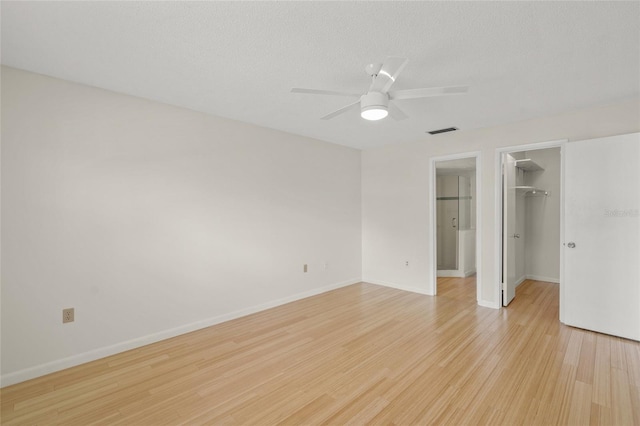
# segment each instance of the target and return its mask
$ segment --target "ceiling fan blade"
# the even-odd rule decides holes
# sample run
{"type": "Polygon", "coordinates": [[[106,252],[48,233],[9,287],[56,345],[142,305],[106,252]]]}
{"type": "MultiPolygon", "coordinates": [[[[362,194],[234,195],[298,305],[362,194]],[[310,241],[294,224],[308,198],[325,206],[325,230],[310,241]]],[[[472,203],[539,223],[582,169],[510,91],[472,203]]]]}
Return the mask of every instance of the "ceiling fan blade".
{"type": "Polygon", "coordinates": [[[386,93],[389,89],[405,66],[408,62],[408,59],[399,57],[388,57],[384,62],[380,70],[374,80],[369,90],[379,92],[386,93]]]}
{"type": "Polygon", "coordinates": [[[360,97],[360,94],[348,93],[344,92],[327,90],[313,89],[298,88],[291,89],[291,93],[303,93],[307,94],[326,95],[336,96],[355,97],[360,97]]]}
{"type": "Polygon", "coordinates": [[[346,112],[352,109],[354,109],[360,105],[360,100],[345,106],[337,110],[322,117],[320,118],[323,120],[328,120],[346,112]]]}
{"type": "Polygon", "coordinates": [[[468,86],[452,86],[448,87],[438,87],[428,88],[412,89],[393,91],[389,92],[389,98],[392,100],[397,100],[421,98],[427,97],[451,95],[462,94],[467,93],[468,89],[468,86]]]}
{"type": "Polygon", "coordinates": [[[398,107],[393,103],[389,103],[388,108],[389,115],[396,121],[400,121],[408,118],[408,116],[398,107]]]}

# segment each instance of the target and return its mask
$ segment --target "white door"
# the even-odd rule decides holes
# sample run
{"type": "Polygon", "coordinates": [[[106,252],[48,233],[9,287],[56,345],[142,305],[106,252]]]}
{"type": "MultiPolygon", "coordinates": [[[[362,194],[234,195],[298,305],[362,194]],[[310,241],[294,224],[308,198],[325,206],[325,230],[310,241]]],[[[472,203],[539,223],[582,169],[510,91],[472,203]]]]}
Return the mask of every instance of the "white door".
{"type": "Polygon", "coordinates": [[[564,279],[563,316],[567,325],[632,339],[640,341],[640,133],[569,143],[566,147],[565,174],[564,279]]]}
{"type": "Polygon", "coordinates": [[[516,253],[514,239],[516,232],[516,174],[515,161],[514,157],[506,153],[503,156],[503,271],[502,275],[503,283],[502,300],[503,306],[507,306],[515,296],[516,280],[516,253]]]}

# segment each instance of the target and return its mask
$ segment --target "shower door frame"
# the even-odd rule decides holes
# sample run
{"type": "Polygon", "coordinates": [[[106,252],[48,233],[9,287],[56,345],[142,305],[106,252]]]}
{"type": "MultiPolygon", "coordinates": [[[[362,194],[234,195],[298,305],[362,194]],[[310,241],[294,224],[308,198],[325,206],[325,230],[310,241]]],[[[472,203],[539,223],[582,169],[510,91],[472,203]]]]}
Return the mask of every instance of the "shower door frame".
{"type": "Polygon", "coordinates": [[[459,255],[459,237],[460,207],[459,192],[460,194],[460,175],[441,175],[436,174],[436,213],[435,217],[436,221],[436,242],[437,246],[436,250],[437,270],[457,270],[460,262],[459,255]],[[447,178],[451,178],[456,177],[456,199],[446,191],[447,183],[442,181],[447,178]],[[449,218],[450,210],[454,200],[456,213],[450,224],[449,218]],[[453,253],[449,253],[451,248],[449,244],[450,240],[455,241],[453,249],[453,253]],[[438,197],[438,191],[439,179],[442,184],[440,197],[438,197]],[[443,262],[441,260],[447,258],[449,261],[453,260],[453,265],[443,262]],[[449,194],[443,197],[443,193],[449,194]]]}

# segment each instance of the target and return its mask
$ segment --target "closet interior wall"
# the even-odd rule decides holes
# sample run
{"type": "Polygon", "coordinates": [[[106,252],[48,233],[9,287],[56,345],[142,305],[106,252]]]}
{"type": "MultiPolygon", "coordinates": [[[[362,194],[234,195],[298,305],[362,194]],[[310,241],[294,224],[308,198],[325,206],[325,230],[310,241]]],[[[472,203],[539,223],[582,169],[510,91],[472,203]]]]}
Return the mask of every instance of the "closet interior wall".
{"type": "Polygon", "coordinates": [[[531,279],[559,283],[560,270],[560,147],[539,150],[518,152],[512,154],[516,160],[531,159],[545,169],[540,171],[525,171],[517,169],[516,178],[518,186],[529,186],[544,189],[547,194],[518,191],[516,202],[516,232],[520,237],[515,240],[517,285],[526,279],[531,279]]]}

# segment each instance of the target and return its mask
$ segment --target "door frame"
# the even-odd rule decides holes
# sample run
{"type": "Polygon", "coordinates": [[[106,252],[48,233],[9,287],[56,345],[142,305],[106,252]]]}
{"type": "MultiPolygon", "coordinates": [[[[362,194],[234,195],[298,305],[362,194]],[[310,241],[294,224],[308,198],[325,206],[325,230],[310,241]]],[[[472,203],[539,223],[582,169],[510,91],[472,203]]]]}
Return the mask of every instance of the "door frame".
{"type": "Polygon", "coordinates": [[[508,306],[515,296],[518,277],[516,265],[517,261],[517,244],[515,240],[511,241],[511,237],[516,235],[518,229],[517,216],[518,195],[516,189],[518,177],[518,172],[516,169],[516,159],[509,153],[503,153],[501,157],[502,165],[501,169],[502,173],[502,207],[501,211],[502,219],[502,246],[501,244],[502,268],[499,272],[502,278],[502,288],[500,304],[504,307],[508,306]],[[505,251],[505,247],[512,249],[505,251]]]}
{"type": "Polygon", "coordinates": [[[475,158],[476,168],[475,167],[476,185],[476,216],[475,220],[476,236],[476,295],[477,301],[481,301],[481,279],[482,275],[481,270],[482,266],[481,257],[482,254],[481,249],[481,222],[482,211],[481,196],[481,169],[481,151],[472,151],[463,153],[440,156],[430,158],[430,180],[429,191],[430,209],[429,228],[433,237],[430,240],[432,272],[430,275],[428,284],[429,294],[437,295],[437,234],[436,211],[436,162],[470,158],[475,158]]]}
{"type": "Polygon", "coordinates": [[[503,154],[552,148],[560,148],[560,245],[560,257],[559,290],[559,313],[560,321],[564,323],[564,288],[562,284],[564,281],[564,251],[562,247],[564,244],[564,215],[565,147],[569,139],[551,140],[550,141],[496,148],[495,157],[495,230],[494,239],[495,243],[494,252],[495,267],[496,277],[494,289],[494,298],[497,302],[498,308],[503,308],[501,295],[502,287],[503,253],[502,254],[503,211],[502,207],[503,199],[502,169],[503,167],[503,154]]]}

